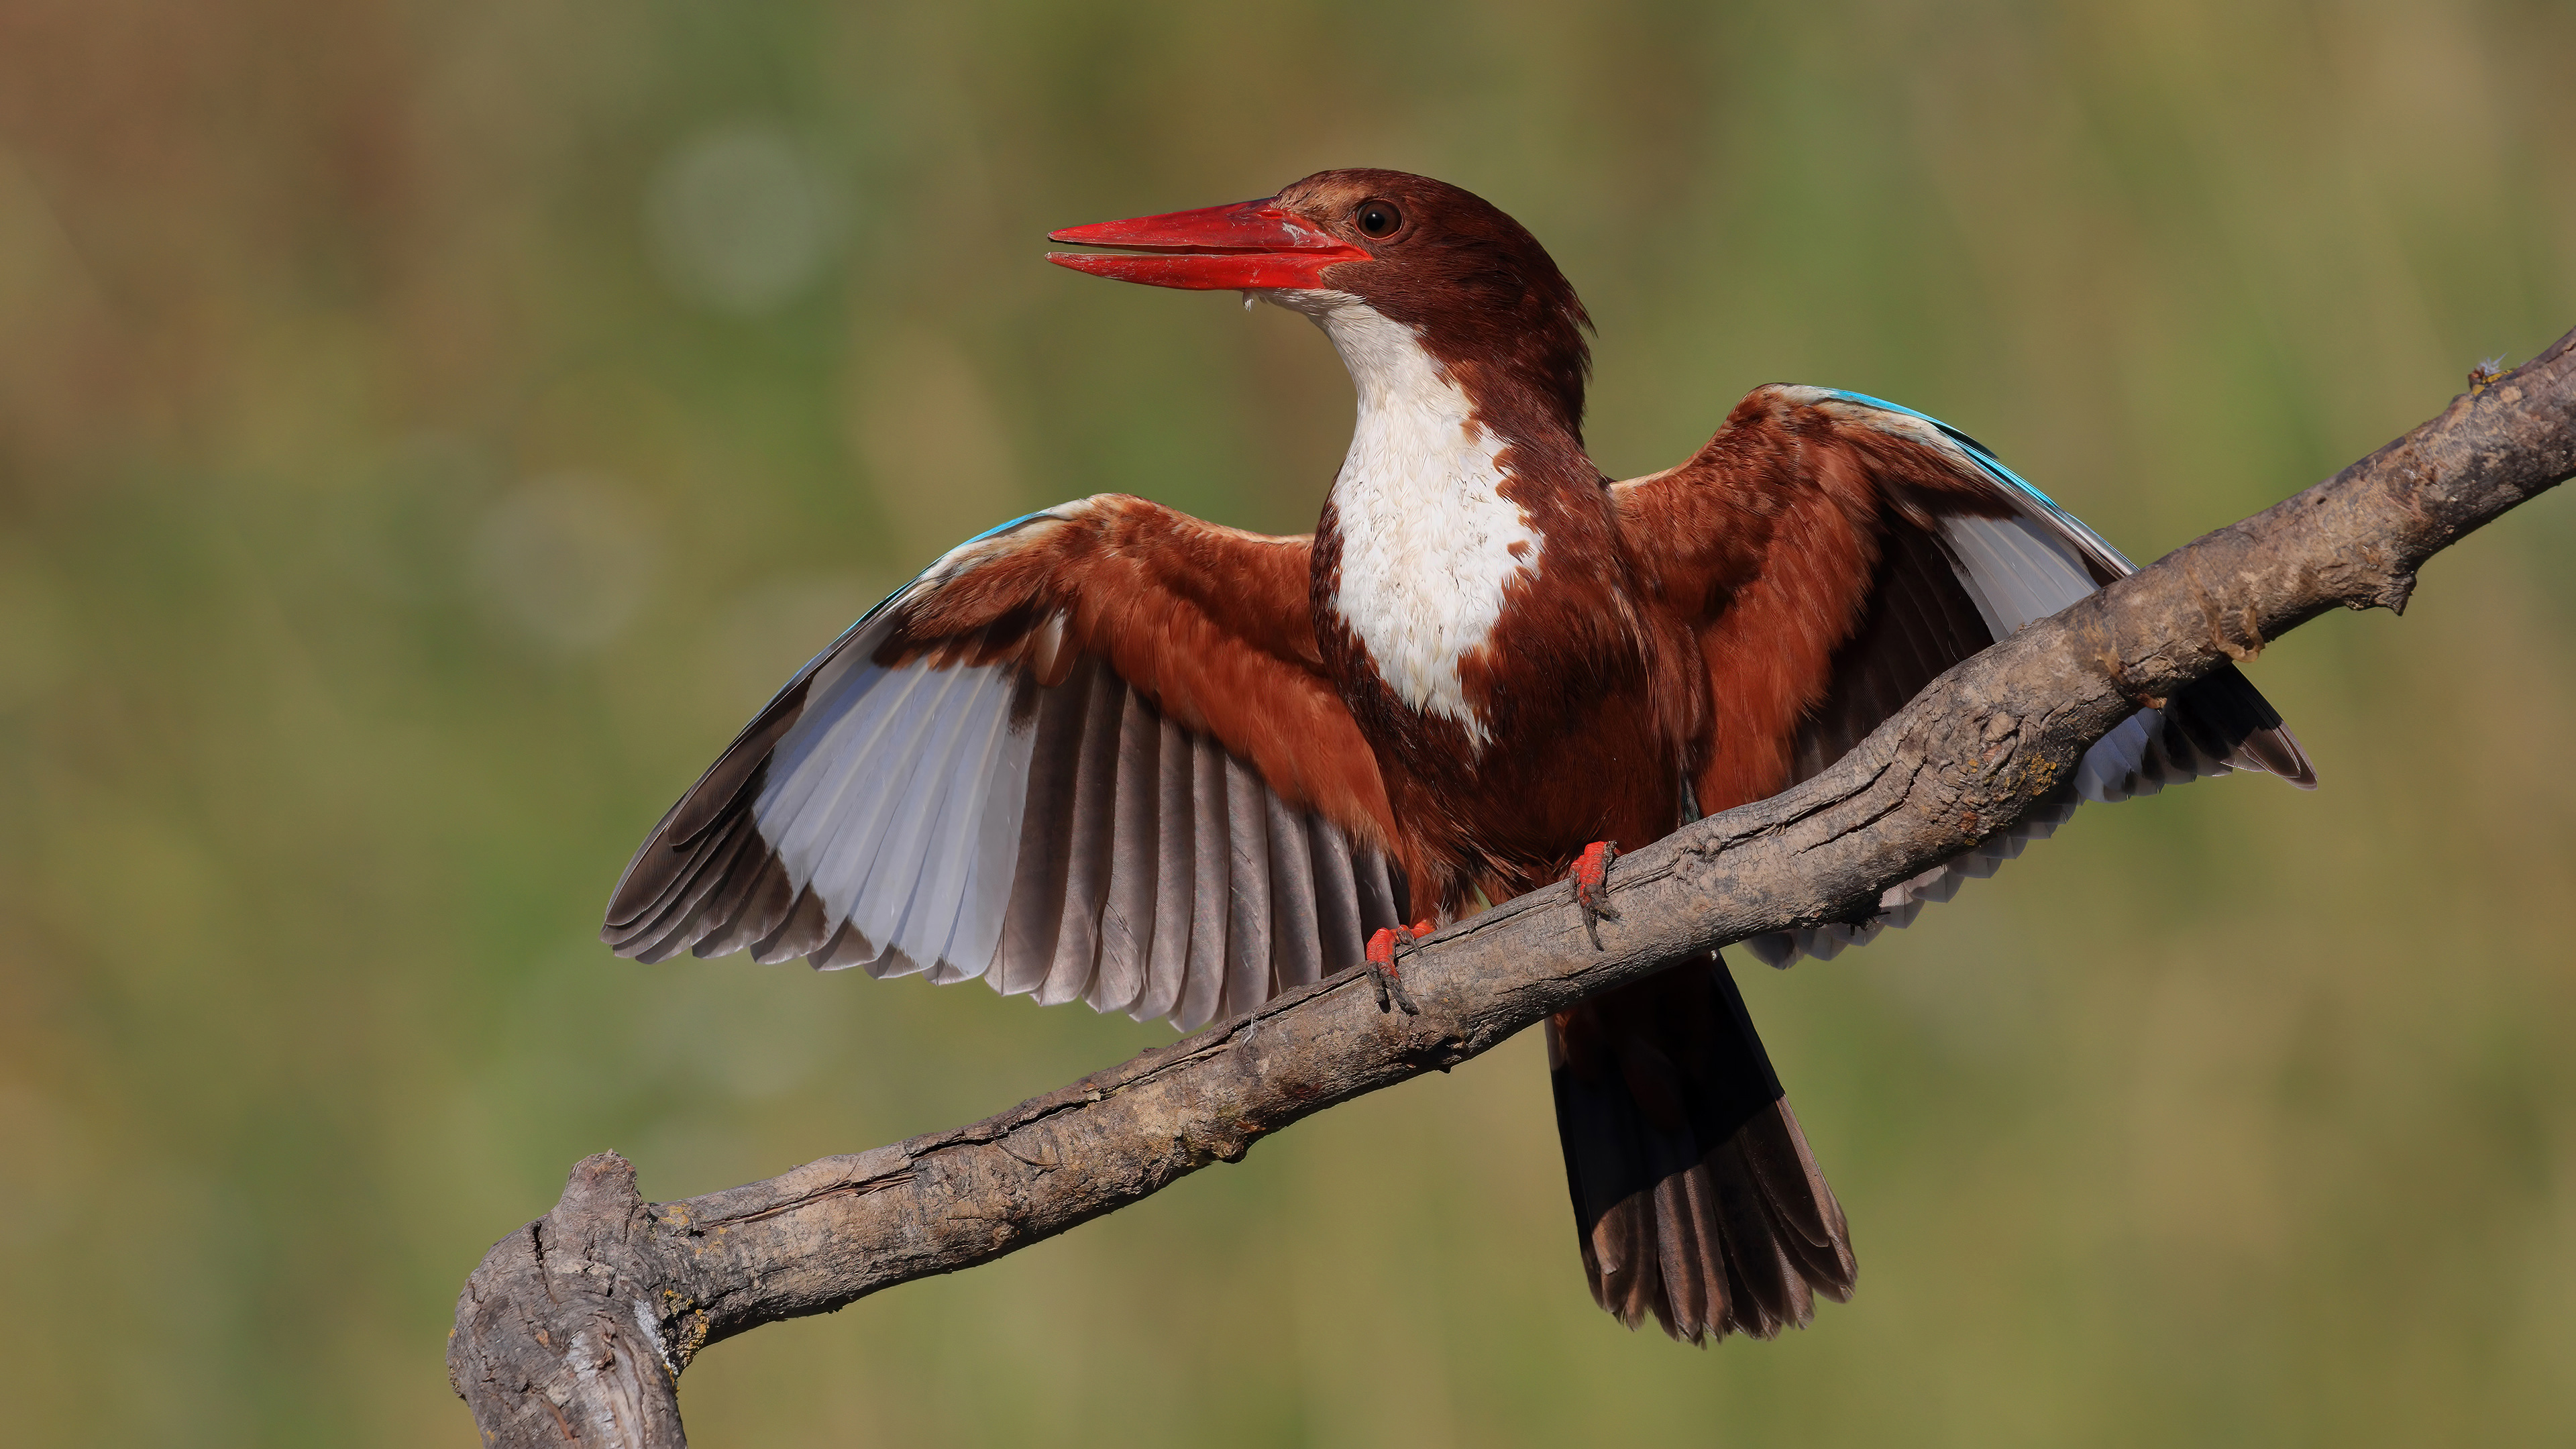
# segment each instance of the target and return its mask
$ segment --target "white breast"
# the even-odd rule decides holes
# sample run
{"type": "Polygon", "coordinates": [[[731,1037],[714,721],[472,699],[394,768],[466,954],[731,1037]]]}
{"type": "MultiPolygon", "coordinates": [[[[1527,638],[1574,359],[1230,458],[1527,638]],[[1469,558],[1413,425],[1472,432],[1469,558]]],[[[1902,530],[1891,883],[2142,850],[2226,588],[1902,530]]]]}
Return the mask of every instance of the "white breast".
{"type": "Polygon", "coordinates": [[[1500,495],[1504,474],[1495,461],[1505,444],[1473,419],[1468,398],[1421,345],[1416,333],[1345,293],[1311,291],[1268,295],[1318,321],[1343,357],[1359,395],[1356,432],[1332,493],[1342,545],[1334,610],[1357,636],[1398,698],[1418,711],[1455,720],[1479,746],[1488,738],[1482,721],[1463,697],[1459,663],[1493,634],[1511,580],[1536,568],[1543,541],[1518,505],[1500,495]]]}

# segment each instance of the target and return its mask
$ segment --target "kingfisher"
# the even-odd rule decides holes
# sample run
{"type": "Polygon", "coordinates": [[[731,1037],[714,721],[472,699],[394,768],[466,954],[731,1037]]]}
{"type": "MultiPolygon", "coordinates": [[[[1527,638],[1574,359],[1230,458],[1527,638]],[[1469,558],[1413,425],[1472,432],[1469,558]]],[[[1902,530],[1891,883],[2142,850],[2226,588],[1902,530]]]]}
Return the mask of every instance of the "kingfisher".
{"type": "MultiPolygon", "coordinates": [[[[602,939],[638,960],[731,954],[957,982],[1195,1028],[1348,968],[1395,976],[1398,946],[1477,909],[1570,876],[1590,910],[1618,851],[1791,786],[1829,766],[1945,669],[2135,568],[2126,557],[1961,431],[1908,408],[1832,387],[1766,385],[1745,396],[1697,453],[1666,471],[1613,482],[1583,448],[1591,319],[1550,254],[1505,212],[1457,186],[1390,170],[1321,171],[1261,200],[1058,230],[1048,261],[1095,277],[1244,296],[1307,316],[1337,350],[1358,395],[1353,437],[1311,536],[1267,536],[1196,519],[1143,498],[1106,493],[1023,516],[958,545],[857,621],[792,678],[650,831],[612,894],[602,939]]],[[[1817,1297],[1847,1300],[1857,1273],[1847,1225],[1719,953],[1703,952],[1552,1016],[1543,1031],[1583,1268],[1595,1300],[1633,1330],[1648,1318],[1689,1343],[1809,1324],[1817,1297]]],[[[2275,709],[2229,666],[2111,729],[2041,811],[1883,894],[1872,917],[1749,939],[1744,952],[1773,967],[1854,947],[1992,871],[2079,807],[2243,769],[2314,787],[2314,769],[2275,709]]]]}

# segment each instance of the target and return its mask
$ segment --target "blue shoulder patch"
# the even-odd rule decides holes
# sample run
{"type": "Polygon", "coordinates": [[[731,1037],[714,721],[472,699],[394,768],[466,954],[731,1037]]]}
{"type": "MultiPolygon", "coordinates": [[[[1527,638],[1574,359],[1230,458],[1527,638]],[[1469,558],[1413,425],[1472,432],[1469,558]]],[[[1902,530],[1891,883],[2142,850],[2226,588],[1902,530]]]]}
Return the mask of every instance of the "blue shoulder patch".
{"type": "Polygon", "coordinates": [[[1919,411],[1872,396],[1842,389],[1827,389],[1826,395],[1851,403],[1908,416],[1929,424],[1955,443],[1993,480],[2039,504],[2047,514],[2078,536],[2101,548],[2109,557],[2134,568],[2126,556],[2103,539],[2100,535],[2002,462],[1990,450],[1959,429],[1919,411]]]}
{"type": "MultiPolygon", "coordinates": [[[[947,554],[1002,535],[1046,515],[1045,509],[1028,513],[987,529],[952,547],[947,554]]],[[[928,569],[924,569],[884,599],[872,606],[851,626],[852,631],[869,621],[926,576],[928,569]]]]}
{"type": "Polygon", "coordinates": [[[1846,390],[1829,390],[1829,395],[1847,401],[1912,417],[1931,425],[1962,447],[1982,468],[2001,481],[2045,505],[2053,512],[2064,512],[2054,500],[2005,465],[1986,447],[1955,427],[1916,410],[1875,397],[1846,390]]]}
{"type": "Polygon", "coordinates": [[[1042,516],[1047,511],[1041,510],[1027,513],[987,529],[955,546],[962,548],[1003,534],[1042,516]]]}

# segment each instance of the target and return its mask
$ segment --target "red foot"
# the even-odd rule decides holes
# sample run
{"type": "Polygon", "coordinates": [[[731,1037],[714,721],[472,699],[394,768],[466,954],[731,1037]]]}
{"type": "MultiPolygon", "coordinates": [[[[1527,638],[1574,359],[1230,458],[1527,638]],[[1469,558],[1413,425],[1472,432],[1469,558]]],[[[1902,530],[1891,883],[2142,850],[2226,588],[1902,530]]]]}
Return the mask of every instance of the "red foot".
{"type": "Polygon", "coordinates": [[[1616,918],[1616,914],[1606,907],[1605,891],[1609,866],[1620,852],[1615,842],[1602,841],[1589,844],[1578,858],[1569,874],[1577,899],[1589,913],[1616,918]]]}
{"type": "Polygon", "coordinates": [[[1399,945],[1406,944],[1430,934],[1435,927],[1434,921],[1424,920],[1409,927],[1401,926],[1380,929],[1374,933],[1366,948],[1366,958],[1369,963],[1387,968],[1391,973],[1394,968],[1394,952],[1399,945]]]}
{"type": "Polygon", "coordinates": [[[1434,928],[1434,921],[1425,920],[1408,927],[1381,928],[1374,933],[1364,950],[1376,987],[1379,1006],[1382,1012],[1399,1005],[1409,1015],[1418,1014],[1418,1008],[1403,988],[1395,961],[1396,950],[1400,947],[1429,934],[1434,928]]]}
{"type": "Polygon", "coordinates": [[[1615,842],[1601,841],[1587,845],[1568,874],[1574,888],[1574,893],[1595,948],[1599,948],[1597,925],[1601,918],[1618,919],[1618,912],[1609,905],[1606,895],[1607,876],[1610,865],[1619,853],[1615,842]]]}

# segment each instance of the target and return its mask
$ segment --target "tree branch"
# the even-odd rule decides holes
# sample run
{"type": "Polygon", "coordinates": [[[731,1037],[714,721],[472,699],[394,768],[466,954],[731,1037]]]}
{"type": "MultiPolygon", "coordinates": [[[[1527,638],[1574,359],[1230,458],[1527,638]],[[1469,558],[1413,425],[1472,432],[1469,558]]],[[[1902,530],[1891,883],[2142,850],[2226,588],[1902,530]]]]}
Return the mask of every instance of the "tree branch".
{"type": "Polygon", "coordinates": [[[1648,975],[1678,956],[1774,930],[1866,917],[1883,890],[2009,826],[2066,780],[2086,748],[2124,717],[2333,607],[2402,609],[2427,558],[2576,470],[2576,331],[2329,481],[2190,545],[1950,670],[1831,769],[1780,796],[1714,816],[1620,860],[1596,947],[1563,885],[1520,897],[1444,930],[1401,957],[1416,1013],[1382,1010],[1365,973],[1347,972],[979,1123],[868,1152],[817,1160],[767,1181],[665,1205],[641,1201],[630,1164],[611,1153],[583,1160],[553,1211],[497,1243],[464,1287],[449,1348],[451,1379],[492,1445],[681,1445],[676,1378],[704,1346],[771,1321],[829,1311],[887,1286],[980,1264],[1133,1202],[1316,1111],[1470,1057],[1589,995],[1648,975]]]}

